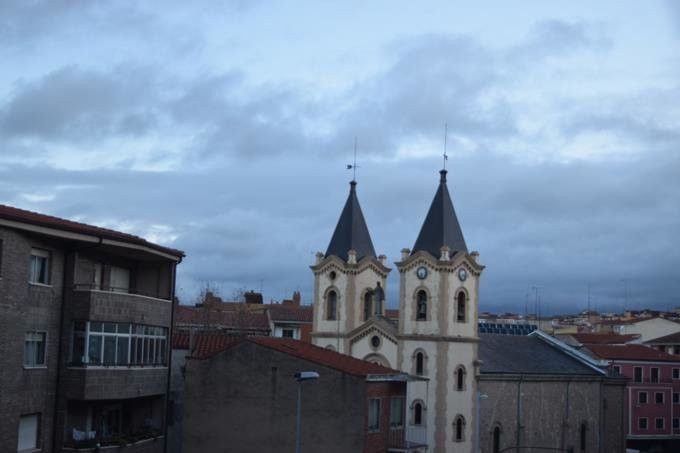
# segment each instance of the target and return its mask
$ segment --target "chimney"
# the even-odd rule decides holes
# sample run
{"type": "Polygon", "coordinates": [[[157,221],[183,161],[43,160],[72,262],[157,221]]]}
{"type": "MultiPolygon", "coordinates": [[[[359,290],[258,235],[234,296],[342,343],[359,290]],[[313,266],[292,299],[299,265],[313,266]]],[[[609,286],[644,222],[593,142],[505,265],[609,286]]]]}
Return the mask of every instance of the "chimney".
{"type": "Polygon", "coordinates": [[[301,295],[299,291],[295,291],[293,294],[292,300],[293,300],[295,306],[300,306],[301,300],[301,295]]]}
{"type": "Polygon", "coordinates": [[[244,295],[246,305],[247,304],[263,304],[263,298],[261,293],[252,291],[246,292],[244,295]]]}
{"type": "Polygon", "coordinates": [[[378,256],[378,259],[382,265],[385,265],[386,263],[386,259],[387,259],[386,255],[382,254],[378,256]]]}
{"type": "Polygon", "coordinates": [[[441,255],[440,260],[443,261],[448,261],[450,260],[449,251],[449,247],[445,245],[441,247],[440,252],[441,250],[441,255]]]}
{"type": "Polygon", "coordinates": [[[409,258],[410,253],[410,249],[407,248],[403,248],[401,251],[401,260],[404,261],[409,258]]]}
{"type": "Polygon", "coordinates": [[[356,264],[357,262],[357,258],[356,260],[357,254],[356,250],[352,249],[348,251],[348,258],[347,263],[350,264],[356,264]]]}
{"type": "Polygon", "coordinates": [[[324,255],[321,251],[317,252],[315,256],[316,258],[316,264],[318,264],[323,260],[324,256],[324,255]]]}

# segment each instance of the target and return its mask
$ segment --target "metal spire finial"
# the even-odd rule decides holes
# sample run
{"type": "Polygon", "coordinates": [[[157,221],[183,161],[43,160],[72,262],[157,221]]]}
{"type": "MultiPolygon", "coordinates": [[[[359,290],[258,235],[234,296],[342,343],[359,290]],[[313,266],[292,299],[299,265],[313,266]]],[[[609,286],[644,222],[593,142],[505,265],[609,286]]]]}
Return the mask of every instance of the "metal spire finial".
{"type": "Polygon", "coordinates": [[[443,169],[446,170],[446,163],[448,159],[447,150],[447,144],[448,126],[446,122],[445,125],[444,144],[443,164],[443,169]]]}
{"type": "Polygon", "coordinates": [[[350,170],[351,168],[353,171],[353,177],[352,182],[356,182],[356,169],[360,167],[356,164],[357,146],[357,138],[355,135],[354,146],[354,157],[353,164],[347,164],[346,169],[350,170]]]}

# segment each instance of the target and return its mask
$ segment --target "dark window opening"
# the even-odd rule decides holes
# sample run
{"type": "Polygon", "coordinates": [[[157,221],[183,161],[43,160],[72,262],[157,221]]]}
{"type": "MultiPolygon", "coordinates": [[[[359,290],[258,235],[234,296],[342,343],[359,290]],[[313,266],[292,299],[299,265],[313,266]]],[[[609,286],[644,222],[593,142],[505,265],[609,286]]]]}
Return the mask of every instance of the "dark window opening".
{"type": "Polygon", "coordinates": [[[365,321],[371,318],[372,314],[372,299],[373,295],[371,291],[367,291],[365,295],[364,296],[364,319],[365,321]]]}
{"type": "Polygon", "coordinates": [[[500,427],[496,426],[493,431],[493,453],[499,453],[500,451],[500,427]]]}
{"type": "Polygon", "coordinates": [[[417,313],[416,320],[427,320],[427,294],[424,290],[420,290],[417,294],[417,313]]]}
{"type": "Polygon", "coordinates": [[[458,441],[463,441],[464,433],[464,421],[462,416],[460,416],[456,419],[455,424],[455,440],[458,441]]]}
{"type": "Polygon", "coordinates": [[[586,441],[587,427],[586,423],[582,423],[580,427],[580,448],[582,453],[586,452],[586,441]]]}
{"type": "Polygon", "coordinates": [[[419,351],[416,355],[416,374],[421,376],[424,372],[424,354],[420,352],[419,351]]]}
{"type": "Polygon", "coordinates": [[[422,405],[419,403],[415,403],[414,408],[414,425],[422,425],[422,405]]]}
{"type": "Polygon", "coordinates": [[[337,295],[335,291],[330,291],[327,296],[327,320],[335,320],[337,316],[337,295]]]}
{"type": "Polygon", "coordinates": [[[641,383],[643,379],[643,374],[642,367],[635,367],[634,370],[634,381],[638,383],[641,383]]]}
{"type": "Polygon", "coordinates": [[[457,322],[466,322],[466,296],[464,292],[460,290],[457,297],[457,322]]]}
{"type": "Polygon", "coordinates": [[[659,368],[651,368],[650,382],[654,383],[658,383],[659,381],[659,368]]]}
{"type": "Polygon", "coordinates": [[[465,373],[464,369],[461,367],[457,369],[456,374],[456,390],[460,391],[464,390],[464,381],[465,373]]]}

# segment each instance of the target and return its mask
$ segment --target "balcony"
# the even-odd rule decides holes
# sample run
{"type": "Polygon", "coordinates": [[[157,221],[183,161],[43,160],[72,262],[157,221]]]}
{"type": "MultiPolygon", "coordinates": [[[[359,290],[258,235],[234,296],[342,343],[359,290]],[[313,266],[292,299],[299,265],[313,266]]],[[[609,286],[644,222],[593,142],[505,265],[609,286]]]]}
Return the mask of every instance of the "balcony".
{"type": "Polygon", "coordinates": [[[94,402],[87,402],[72,400],[67,402],[67,417],[68,423],[65,428],[62,452],[98,452],[107,451],[112,453],[117,452],[162,453],[164,445],[164,437],[161,430],[164,401],[163,397],[151,397],[123,400],[114,400],[94,402]]]}
{"type": "Polygon", "coordinates": [[[72,319],[88,319],[115,322],[131,322],[159,326],[169,326],[172,307],[171,301],[140,294],[136,294],[132,291],[128,292],[91,289],[91,285],[75,285],[67,302],[72,319]]]}
{"type": "Polygon", "coordinates": [[[424,451],[427,447],[427,429],[423,426],[408,426],[404,428],[391,428],[389,434],[387,452],[411,452],[424,451]]]}
{"type": "Polygon", "coordinates": [[[65,395],[68,399],[87,400],[98,400],[135,398],[153,395],[162,395],[166,392],[167,380],[167,367],[88,367],[80,366],[78,367],[69,367],[64,371],[63,382],[65,395]]]}

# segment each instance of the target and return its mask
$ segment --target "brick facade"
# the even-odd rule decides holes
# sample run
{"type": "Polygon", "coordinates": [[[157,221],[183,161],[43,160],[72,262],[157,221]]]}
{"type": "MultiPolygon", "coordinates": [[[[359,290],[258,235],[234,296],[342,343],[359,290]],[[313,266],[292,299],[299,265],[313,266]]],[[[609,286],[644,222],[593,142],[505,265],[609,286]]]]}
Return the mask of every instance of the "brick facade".
{"type": "Polygon", "coordinates": [[[118,233],[108,231],[30,213],[31,221],[18,222],[16,216],[9,220],[2,218],[8,207],[3,207],[0,217],[0,338],[0,405],[3,409],[3,417],[0,423],[0,452],[17,451],[19,423],[21,415],[40,414],[36,445],[43,452],[71,451],[65,445],[67,438],[66,423],[74,416],[67,411],[72,400],[98,407],[105,405],[121,407],[121,420],[132,419],[141,424],[134,401],[152,396],[143,406],[145,416],[151,415],[159,431],[148,430],[151,442],[135,442],[124,451],[163,452],[164,400],[167,382],[167,366],[147,367],[97,367],[73,366],[70,362],[75,321],[125,322],[170,327],[172,285],[174,269],[182,253],[170,260],[162,249],[124,250],[126,244],[104,246],[101,239],[96,243],[82,243],[89,239],[83,234],[74,234],[73,229],[81,228],[113,235],[118,233]],[[90,254],[105,262],[124,262],[131,272],[131,288],[142,287],[147,292],[155,292],[155,297],[110,292],[78,287],[80,278],[89,278],[85,272],[90,254]],[[26,334],[33,331],[46,333],[44,365],[29,367],[24,364],[26,334]],[[46,251],[49,257],[48,284],[29,283],[32,248],[46,251]],[[66,223],[72,230],[64,231],[32,223],[41,221],[66,223]]]}

